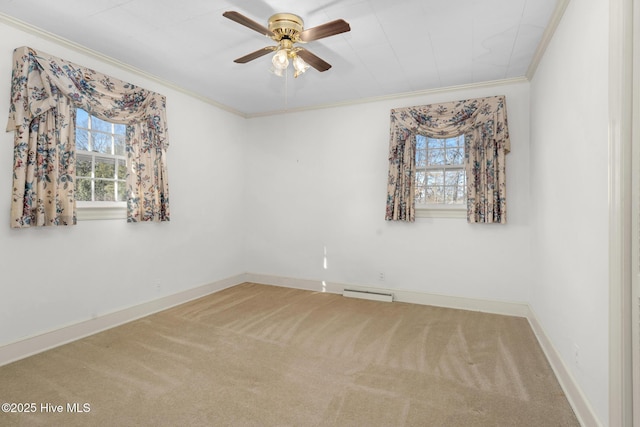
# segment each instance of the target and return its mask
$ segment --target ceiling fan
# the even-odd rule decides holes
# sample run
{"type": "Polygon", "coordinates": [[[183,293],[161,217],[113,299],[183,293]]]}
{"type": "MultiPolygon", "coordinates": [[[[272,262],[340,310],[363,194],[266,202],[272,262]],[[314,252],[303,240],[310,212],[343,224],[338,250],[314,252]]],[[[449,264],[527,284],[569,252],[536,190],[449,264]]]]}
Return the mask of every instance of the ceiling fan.
{"type": "Polygon", "coordinates": [[[234,60],[237,63],[246,63],[272,52],[276,52],[272,59],[274,74],[281,76],[288,66],[291,58],[295,70],[294,78],[303,73],[311,66],[322,73],[331,68],[330,64],[304,48],[294,45],[298,43],[305,43],[350,31],[350,26],[344,19],[339,19],[305,30],[303,20],[299,16],[289,13],[278,13],[271,16],[268,21],[268,28],[235,11],[223,12],[223,16],[262,34],[277,42],[277,46],[268,46],[234,60]]]}

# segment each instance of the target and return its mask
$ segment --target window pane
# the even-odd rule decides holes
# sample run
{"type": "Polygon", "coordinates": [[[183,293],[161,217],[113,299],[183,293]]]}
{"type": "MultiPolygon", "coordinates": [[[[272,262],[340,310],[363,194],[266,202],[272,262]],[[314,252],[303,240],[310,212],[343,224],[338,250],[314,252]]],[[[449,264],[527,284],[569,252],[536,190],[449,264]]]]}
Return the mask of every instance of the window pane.
{"type": "Polygon", "coordinates": [[[76,146],[79,151],[91,151],[96,154],[85,155],[81,153],[77,154],[76,163],[76,200],[83,201],[124,201],[126,192],[126,180],[127,170],[125,138],[127,125],[115,125],[90,115],[87,111],[76,109],[76,146]],[[111,131],[120,133],[121,135],[112,134],[111,131]],[[85,127],[92,129],[83,129],[85,127]]]}
{"type": "Polygon", "coordinates": [[[112,143],[111,136],[106,134],[101,133],[97,133],[91,132],[92,142],[92,150],[101,153],[113,154],[111,148],[112,143]]]}
{"type": "Polygon", "coordinates": [[[416,203],[424,203],[426,183],[426,172],[423,170],[417,170],[415,177],[415,198],[416,203]]]}
{"type": "Polygon", "coordinates": [[[77,108],[79,109],[76,109],[76,127],[81,127],[86,129],[88,126],[88,114],[85,110],[81,109],[77,108]]]}
{"type": "Polygon", "coordinates": [[[452,186],[463,184],[464,184],[464,176],[465,174],[463,170],[447,170],[445,173],[445,185],[452,186]]]}
{"type": "Polygon", "coordinates": [[[426,183],[428,186],[443,185],[444,181],[444,174],[442,170],[438,170],[440,171],[428,171],[426,174],[427,181],[426,183]]]}
{"type": "Polygon", "coordinates": [[[422,135],[416,135],[416,166],[420,168],[421,167],[425,167],[427,163],[426,164],[427,144],[427,138],[422,135]]]}
{"type": "Polygon", "coordinates": [[[449,170],[445,172],[445,203],[452,204],[460,204],[465,202],[464,196],[465,192],[465,174],[464,170],[449,170]]]}
{"type": "Polygon", "coordinates": [[[104,178],[115,179],[115,159],[101,158],[97,156],[95,166],[95,178],[104,178]]]}
{"type": "Polygon", "coordinates": [[[427,160],[429,165],[440,165],[445,164],[445,151],[442,149],[430,149],[428,153],[428,155],[427,160]]]}
{"type": "Polygon", "coordinates": [[[463,137],[455,137],[453,138],[447,138],[445,142],[447,148],[451,148],[463,146],[463,137]]]}
{"type": "Polygon", "coordinates": [[[91,156],[83,155],[79,154],[81,155],[77,155],[76,164],[76,176],[81,177],[91,177],[92,164],[91,163],[91,156]]]}
{"type": "Polygon", "coordinates": [[[427,165],[426,160],[426,151],[424,150],[417,150],[416,153],[416,167],[420,168],[424,168],[427,165]]]}
{"type": "Polygon", "coordinates": [[[76,178],[76,187],[75,192],[76,200],[83,201],[91,201],[91,183],[90,179],[76,178]]]}
{"type": "Polygon", "coordinates": [[[92,130],[97,130],[110,133],[112,132],[112,124],[92,116],[91,126],[92,130]]]}
{"type": "Polygon", "coordinates": [[[466,173],[465,171],[461,171],[458,176],[458,185],[464,189],[466,188],[466,173]]]}
{"type": "Polygon", "coordinates": [[[118,201],[126,201],[126,182],[123,180],[118,180],[118,192],[117,190],[118,196],[118,201]]]}
{"type": "Polygon", "coordinates": [[[119,161],[118,159],[118,167],[117,171],[118,173],[117,178],[120,179],[125,179],[127,176],[127,170],[126,163],[124,160],[120,159],[119,161]]]}
{"type": "Polygon", "coordinates": [[[76,129],[76,149],[79,150],[90,151],[88,133],[86,130],[80,129],[76,129]]]}
{"type": "Polygon", "coordinates": [[[122,124],[114,124],[114,134],[121,135],[126,135],[126,125],[122,124]]]}
{"type": "Polygon", "coordinates": [[[416,137],[416,163],[415,188],[416,204],[451,204],[462,205],[466,203],[466,182],[464,164],[464,135],[458,137],[437,139],[438,138],[426,138],[426,153],[421,154],[418,150],[420,138],[416,137]],[[422,159],[425,154],[427,159],[422,159]],[[426,165],[422,164],[426,160],[426,165]]]}
{"type": "Polygon", "coordinates": [[[465,202],[464,197],[464,192],[462,188],[458,187],[452,187],[446,186],[444,192],[445,190],[445,203],[450,204],[462,204],[465,202]]]}
{"type": "Polygon", "coordinates": [[[415,194],[415,202],[418,204],[422,204],[426,202],[426,189],[423,187],[416,187],[415,194]]]}
{"type": "Polygon", "coordinates": [[[444,146],[444,142],[442,139],[428,138],[427,137],[428,147],[429,148],[443,148],[444,146]]]}
{"type": "Polygon", "coordinates": [[[114,155],[120,155],[124,156],[125,154],[125,137],[123,136],[116,136],[114,137],[115,151],[114,155]]]}
{"type": "Polygon", "coordinates": [[[115,185],[114,181],[109,181],[95,180],[95,201],[115,201],[115,185]]]}
{"type": "Polygon", "coordinates": [[[426,190],[426,202],[429,203],[443,203],[444,198],[443,191],[443,187],[439,186],[434,186],[436,187],[428,187],[426,190]]]}
{"type": "Polygon", "coordinates": [[[459,164],[463,164],[464,158],[464,149],[462,148],[450,148],[446,150],[446,155],[447,159],[446,160],[447,164],[451,164],[455,165],[459,164]]]}

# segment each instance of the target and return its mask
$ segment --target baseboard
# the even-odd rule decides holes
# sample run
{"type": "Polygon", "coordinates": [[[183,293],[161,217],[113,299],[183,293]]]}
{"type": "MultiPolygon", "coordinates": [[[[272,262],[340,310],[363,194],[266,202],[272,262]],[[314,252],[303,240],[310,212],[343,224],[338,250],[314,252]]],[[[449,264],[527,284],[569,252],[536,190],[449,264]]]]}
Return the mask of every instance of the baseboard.
{"type": "Polygon", "coordinates": [[[253,273],[245,273],[245,278],[247,282],[285,287],[296,289],[330,293],[341,294],[344,288],[334,283],[318,280],[303,279],[279,276],[253,273]]]}
{"type": "Polygon", "coordinates": [[[256,283],[322,292],[341,294],[345,288],[373,292],[392,293],[394,301],[476,311],[527,318],[561,386],[582,426],[589,427],[602,425],[598,420],[593,409],[574,379],[548,337],[528,304],[438,295],[420,292],[383,288],[347,285],[316,280],[302,279],[251,273],[247,273],[245,277],[247,281],[256,283]]]}
{"type": "Polygon", "coordinates": [[[393,293],[374,292],[349,289],[345,289],[342,294],[344,297],[364,299],[382,302],[393,302],[393,293]]]}
{"type": "Polygon", "coordinates": [[[596,416],[594,410],[568,369],[565,363],[544,331],[535,314],[531,308],[529,308],[527,318],[555,374],[576,415],[582,426],[588,427],[595,426],[593,427],[603,426],[596,416]]]}
{"type": "Polygon", "coordinates": [[[244,274],[231,277],[141,304],[125,309],[71,325],[0,347],[0,366],[59,346],[123,324],[178,305],[236,285],[247,281],[244,274]]]}
{"type": "Polygon", "coordinates": [[[370,292],[380,292],[393,293],[393,301],[460,309],[523,317],[527,318],[556,376],[579,420],[583,426],[601,426],[594,411],[541,326],[528,304],[428,294],[420,292],[383,288],[348,285],[317,280],[302,279],[253,273],[241,274],[122,310],[42,334],[0,347],[0,366],[59,346],[201,297],[245,282],[249,282],[314,291],[341,294],[345,288],[370,292]]]}
{"type": "Polygon", "coordinates": [[[342,294],[345,289],[355,290],[367,292],[393,293],[393,301],[460,309],[521,317],[526,317],[529,311],[526,303],[500,301],[448,296],[406,290],[335,283],[326,281],[303,279],[253,273],[246,273],[245,278],[249,282],[322,292],[342,294]]]}

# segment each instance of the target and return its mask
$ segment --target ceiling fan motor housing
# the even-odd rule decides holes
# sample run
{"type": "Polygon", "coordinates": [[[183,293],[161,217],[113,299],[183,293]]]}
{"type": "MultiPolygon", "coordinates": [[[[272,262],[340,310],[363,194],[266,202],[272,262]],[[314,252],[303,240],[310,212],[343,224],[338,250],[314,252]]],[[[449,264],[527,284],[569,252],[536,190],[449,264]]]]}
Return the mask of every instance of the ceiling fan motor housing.
{"type": "Polygon", "coordinates": [[[350,26],[345,20],[339,19],[305,30],[302,18],[297,15],[289,13],[278,13],[271,16],[268,21],[268,28],[253,20],[235,11],[225,11],[223,16],[276,41],[278,45],[265,47],[242,57],[235,59],[234,62],[243,64],[275,51],[277,52],[271,60],[279,63],[274,65],[284,69],[288,63],[288,59],[292,59],[298,73],[303,72],[310,66],[321,72],[329,70],[332,65],[302,47],[294,47],[295,43],[306,43],[350,31],[350,26]]]}
{"type": "Polygon", "coordinates": [[[303,30],[304,21],[299,16],[288,13],[279,13],[271,16],[268,21],[268,29],[275,34],[274,41],[291,40],[292,44],[299,41],[299,35],[303,30]]]}

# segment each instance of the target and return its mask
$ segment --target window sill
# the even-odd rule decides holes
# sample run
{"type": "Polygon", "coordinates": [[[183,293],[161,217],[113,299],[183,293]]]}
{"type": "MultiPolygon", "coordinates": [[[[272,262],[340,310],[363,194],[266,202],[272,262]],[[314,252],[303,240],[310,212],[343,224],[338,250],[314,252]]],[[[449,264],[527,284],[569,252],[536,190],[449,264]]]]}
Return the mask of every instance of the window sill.
{"type": "Polygon", "coordinates": [[[77,220],[81,221],[92,220],[121,220],[127,218],[127,210],[126,203],[98,202],[77,202],[77,220]]]}
{"type": "Polygon", "coordinates": [[[416,218],[461,218],[466,219],[467,215],[467,211],[466,206],[435,205],[427,206],[416,206],[415,214],[416,218]]]}

